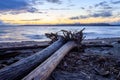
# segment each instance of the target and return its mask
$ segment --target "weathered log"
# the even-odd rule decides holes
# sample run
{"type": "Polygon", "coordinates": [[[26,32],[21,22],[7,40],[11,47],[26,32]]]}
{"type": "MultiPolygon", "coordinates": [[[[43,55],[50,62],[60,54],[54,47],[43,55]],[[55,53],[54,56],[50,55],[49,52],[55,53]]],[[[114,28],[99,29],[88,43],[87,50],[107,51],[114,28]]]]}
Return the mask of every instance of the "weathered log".
{"type": "Polygon", "coordinates": [[[52,55],[40,65],[29,74],[24,78],[21,80],[46,80],[55,68],[66,54],[73,48],[77,46],[75,42],[71,41],[68,42],[64,45],[52,55]]]}
{"type": "Polygon", "coordinates": [[[8,58],[13,57],[14,57],[20,54],[21,53],[15,50],[23,50],[28,49],[32,49],[45,48],[50,45],[47,44],[45,45],[40,45],[36,46],[38,45],[34,46],[36,45],[31,46],[27,46],[17,47],[12,47],[4,48],[0,48],[0,59],[8,58]]]}
{"type": "Polygon", "coordinates": [[[113,47],[113,45],[109,44],[86,44],[81,46],[89,48],[92,47],[113,47]]]}
{"type": "MultiPolygon", "coordinates": [[[[41,45],[37,45],[27,46],[13,47],[0,48],[0,52],[2,52],[10,50],[18,50],[31,49],[41,48],[45,48],[50,45],[46,44],[43,45],[44,44],[42,44],[41,45]]],[[[0,55],[4,55],[2,54],[0,54],[0,55]]]]}
{"type": "Polygon", "coordinates": [[[23,78],[25,76],[35,68],[39,65],[40,65],[40,63],[44,61],[46,59],[57,50],[65,43],[64,38],[60,37],[58,40],[43,50],[33,55],[23,59],[11,65],[0,70],[0,80],[17,80],[23,78]]]}
{"type": "Polygon", "coordinates": [[[0,54],[0,60],[7,58],[15,57],[16,56],[20,54],[21,54],[21,52],[15,51],[7,51],[0,54]]]}
{"type": "Polygon", "coordinates": [[[16,46],[12,47],[0,48],[0,60],[5,58],[9,58],[14,57],[20,54],[20,52],[15,50],[23,50],[28,49],[32,49],[45,48],[50,45],[48,44],[39,44],[41,45],[36,45],[26,46],[14,47],[16,46]]]}

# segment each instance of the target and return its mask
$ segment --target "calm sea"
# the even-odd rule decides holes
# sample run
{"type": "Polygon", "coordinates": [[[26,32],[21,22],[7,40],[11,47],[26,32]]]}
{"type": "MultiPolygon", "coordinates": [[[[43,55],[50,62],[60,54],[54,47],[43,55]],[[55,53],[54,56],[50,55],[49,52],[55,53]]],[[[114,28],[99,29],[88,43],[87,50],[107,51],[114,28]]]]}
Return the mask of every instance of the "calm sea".
{"type": "Polygon", "coordinates": [[[47,33],[53,32],[57,32],[64,29],[64,30],[77,31],[81,30],[83,28],[87,28],[84,30],[84,34],[86,37],[86,39],[104,38],[116,37],[120,37],[120,26],[87,26],[83,27],[79,26],[52,26],[54,27],[50,26],[52,27],[45,26],[41,27],[43,26],[0,26],[0,42],[7,42],[22,41],[39,41],[50,40],[46,38],[44,34],[47,33]]]}

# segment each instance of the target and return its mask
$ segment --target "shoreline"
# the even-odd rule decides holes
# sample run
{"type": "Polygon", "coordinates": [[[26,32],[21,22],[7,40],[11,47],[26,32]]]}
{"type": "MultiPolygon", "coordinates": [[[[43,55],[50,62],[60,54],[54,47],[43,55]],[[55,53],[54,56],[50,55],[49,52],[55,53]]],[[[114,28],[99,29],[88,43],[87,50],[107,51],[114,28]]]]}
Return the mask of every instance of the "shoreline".
{"type": "MultiPolygon", "coordinates": [[[[51,41],[20,41],[18,42],[0,42],[0,48],[14,47],[18,47],[27,46],[34,46],[45,45],[49,45],[47,44],[51,41]]],[[[83,40],[83,44],[86,43],[95,42],[99,42],[109,44],[111,42],[116,41],[120,41],[120,37],[116,37],[112,38],[103,38],[89,39],[85,39],[83,40]]]]}

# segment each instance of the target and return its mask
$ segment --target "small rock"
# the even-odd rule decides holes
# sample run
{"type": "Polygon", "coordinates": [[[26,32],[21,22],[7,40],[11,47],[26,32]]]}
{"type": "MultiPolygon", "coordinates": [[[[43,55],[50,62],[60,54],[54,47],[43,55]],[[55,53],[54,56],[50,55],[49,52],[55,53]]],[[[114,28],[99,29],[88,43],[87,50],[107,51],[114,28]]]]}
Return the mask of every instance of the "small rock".
{"type": "Polygon", "coordinates": [[[110,51],[105,51],[107,50],[103,51],[104,54],[108,54],[109,52],[110,51]]]}
{"type": "Polygon", "coordinates": [[[103,40],[102,43],[104,44],[108,44],[108,42],[103,40]]]}
{"type": "Polygon", "coordinates": [[[110,72],[108,71],[104,71],[99,74],[105,77],[109,76],[110,72]]]}
{"type": "Polygon", "coordinates": [[[79,60],[76,62],[76,66],[77,65],[81,64],[81,60],[79,60]]]}
{"type": "Polygon", "coordinates": [[[114,46],[116,44],[118,44],[118,42],[112,42],[111,44],[114,46]]]}
{"type": "Polygon", "coordinates": [[[87,61],[87,57],[82,56],[79,58],[83,61],[87,61]]]}
{"type": "Polygon", "coordinates": [[[97,60],[97,62],[105,62],[106,60],[107,59],[103,56],[100,56],[97,60]]]}
{"type": "Polygon", "coordinates": [[[110,73],[109,71],[104,71],[106,70],[102,69],[101,70],[96,68],[93,70],[95,70],[97,75],[100,75],[104,77],[108,77],[110,73]]]}
{"type": "Polygon", "coordinates": [[[64,67],[67,67],[68,66],[66,62],[64,62],[64,67]]]}

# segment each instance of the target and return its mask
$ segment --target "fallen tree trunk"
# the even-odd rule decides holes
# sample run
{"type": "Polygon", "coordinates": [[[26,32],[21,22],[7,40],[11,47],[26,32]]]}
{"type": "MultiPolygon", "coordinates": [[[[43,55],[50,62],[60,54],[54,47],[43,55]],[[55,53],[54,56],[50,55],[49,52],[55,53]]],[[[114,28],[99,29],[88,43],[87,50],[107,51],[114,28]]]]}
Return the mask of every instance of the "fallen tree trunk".
{"type": "Polygon", "coordinates": [[[69,42],[68,42],[64,45],[57,51],[46,60],[39,66],[24,78],[21,80],[46,80],[49,76],[51,73],[63,58],[71,49],[77,46],[75,43],[76,42],[71,41],[69,42]]]}
{"type": "Polygon", "coordinates": [[[25,76],[35,68],[39,65],[40,65],[40,63],[44,61],[46,59],[53,53],[61,47],[65,42],[64,38],[60,37],[58,40],[43,50],[29,57],[23,59],[11,65],[0,70],[0,80],[17,80],[23,78],[25,76]]]}

